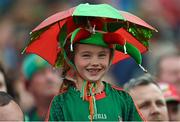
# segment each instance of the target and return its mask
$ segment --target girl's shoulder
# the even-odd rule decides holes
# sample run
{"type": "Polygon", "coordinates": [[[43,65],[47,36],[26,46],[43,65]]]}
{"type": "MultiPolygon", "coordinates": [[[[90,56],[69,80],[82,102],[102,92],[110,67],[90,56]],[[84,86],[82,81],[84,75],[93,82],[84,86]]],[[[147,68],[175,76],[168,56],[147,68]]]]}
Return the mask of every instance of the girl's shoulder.
{"type": "Polygon", "coordinates": [[[112,91],[121,92],[125,92],[123,88],[119,86],[105,82],[108,87],[110,87],[110,89],[114,90],[112,91]]]}
{"type": "Polygon", "coordinates": [[[117,86],[111,85],[111,95],[112,95],[118,99],[119,99],[121,104],[128,106],[133,104],[134,103],[132,98],[130,94],[122,88],[117,86]]]}
{"type": "Polygon", "coordinates": [[[130,97],[131,98],[130,94],[122,88],[118,86],[112,85],[110,85],[110,86],[112,90],[112,92],[114,92],[118,94],[123,97],[129,98],[130,97]]]}
{"type": "Polygon", "coordinates": [[[62,101],[63,103],[63,99],[64,100],[66,95],[68,91],[69,90],[65,90],[61,91],[57,94],[54,96],[53,101],[54,102],[58,102],[62,101]]]}
{"type": "Polygon", "coordinates": [[[124,89],[120,87],[115,85],[111,85],[111,89],[112,88],[119,91],[124,91],[124,89]]]}

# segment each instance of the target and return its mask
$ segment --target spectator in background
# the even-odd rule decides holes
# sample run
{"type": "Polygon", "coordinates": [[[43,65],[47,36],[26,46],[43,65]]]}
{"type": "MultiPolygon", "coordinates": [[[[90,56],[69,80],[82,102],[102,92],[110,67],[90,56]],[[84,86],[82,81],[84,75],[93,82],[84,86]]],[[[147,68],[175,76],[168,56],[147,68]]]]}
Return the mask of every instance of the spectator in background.
{"type": "Polygon", "coordinates": [[[172,84],[176,86],[178,91],[178,94],[180,94],[180,54],[178,53],[172,53],[168,54],[161,56],[157,62],[157,77],[159,82],[163,82],[172,84]]]}
{"type": "Polygon", "coordinates": [[[151,121],[168,121],[168,115],[167,108],[164,96],[163,95],[160,88],[151,75],[147,74],[144,75],[136,79],[132,79],[127,83],[126,83],[124,87],[130,94],[134,100],[137,105],[144,116],[146,120],[151,121]]]}
{"type": "Polygon", "coordinates": [[[18,104],[14,101],[12,97],[5,92],[0,91],[0,121],[22,121],[24,120],[23,113],[21,109],[18,104]]]}
{"type": "Polygon", "coordinates": [[[2,91],[7,92],[7,88],[5,78],[6,80],[5,76],[6,78],[4,70],[1,64],[0,65],[0,91],[2,91]]]}
{"type": "Polygon", "coordinates": [[[176,87],[174,85],[166,83],[161,83],[159,84],[162,91],[164,95],[167,105],[169,117],[170,122],[171,121],[180,121],[180,97],[176,90],[176,87]]]}
{"type": "Polygon", "coordinates": [[[46,114],[48,110],[49,105],[54,95],[56,95],[58,92],[61,84],[59,74],[53,70],[47,62],[38,56],[33,54],[26,56],[25,58],[22,65],[23,73],[26,79],[26,87],[29,92],[33,95],[35,103],[35,107],[29,112],[27,113],[26,120],[33,121],[41,121],[45,119],[46,114]]]}
{"type": "Polygon", "coordinates": [[[16,101],[17,103],[19,100],[19,96],[14,87],[14,83],[12,82],[11,81],[7,76],[3,66],[0,61],[0,91],[2,91],[6,92],[12,96],[16,101]]]}

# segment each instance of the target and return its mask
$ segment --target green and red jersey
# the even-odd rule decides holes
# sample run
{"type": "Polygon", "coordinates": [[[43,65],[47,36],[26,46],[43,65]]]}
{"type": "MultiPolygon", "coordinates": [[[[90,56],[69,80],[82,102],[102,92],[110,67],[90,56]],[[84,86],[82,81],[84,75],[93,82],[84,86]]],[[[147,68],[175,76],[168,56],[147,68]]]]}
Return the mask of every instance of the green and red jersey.
{"type": "MultiPolygon", "coordinates": [[[[124,91],[111,86],[111,85],[105,82],[103,82],[105,86],[105,88],[103,92],[95,95],[96,100],[97,114],[93,116],[93,121],[143,121],[142,117],[139,113],[130,95],[124,91]]],[[[52,121],[90,121],[89,105],[89,101],[84,101],[80,96],[80,91],[78,91],[75,87],[71,86],[66,92],[55,96],[51,104],[49,111],[47,120],[52,121]]]]}

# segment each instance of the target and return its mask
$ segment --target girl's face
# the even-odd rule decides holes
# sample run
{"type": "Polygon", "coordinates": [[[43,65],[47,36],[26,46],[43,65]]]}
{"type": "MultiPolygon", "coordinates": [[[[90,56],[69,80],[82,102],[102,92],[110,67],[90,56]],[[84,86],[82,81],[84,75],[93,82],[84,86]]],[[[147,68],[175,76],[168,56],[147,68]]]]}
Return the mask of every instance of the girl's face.
{"type": "Polygon", "coordinates": [[[77,44],[75,52],[74,62],[77,69],[77,72],[80,73],[76,76],[83,80],[94,81],[99,81],[103,76],[109,68],[110,56],[110,50],[111,49],[98,46],[85,44],[77,44]]]}

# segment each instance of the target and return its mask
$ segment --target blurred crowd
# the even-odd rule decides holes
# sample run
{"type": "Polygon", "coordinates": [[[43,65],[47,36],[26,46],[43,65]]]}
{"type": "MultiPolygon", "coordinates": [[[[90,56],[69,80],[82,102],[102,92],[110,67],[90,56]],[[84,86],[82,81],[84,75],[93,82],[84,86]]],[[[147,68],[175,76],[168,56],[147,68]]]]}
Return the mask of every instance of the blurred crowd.
{"type": "MultiPolygon", "coordinates": [[[[149,73],[156,77],[156,82],[160,83],[164,83],[168,85],[173,85],[173,88],[176,89],[176,96],[180,97],[180,6],[180,0],[170,0],[172,1],[164,0],[153,1],[147,0],[77,0],[0,0],[0,65],[0,90],[2,86],[7,86],[1,90],[7,92],[17,101],[24,113],[28,113],[26,120],[30,120],[29,116],[38,120],[43,120],[53,95],[57,94],[60,87],[61,81],[60,77],[61,71],[49,67],[41,73],[31,76],[30,74],[36,71],[40,66],[35,63],[33,64],[34,68],[32,72],[27,72],[23,67],[28,68],[28,64],[22,64],[27,54],[20,54],[25,47],[29,40],[29,34],[33,28],[34,28],[47,17],[55,13],[75,6],[81,3],[108,3],[118,9],[130,12],[136,15],[152,25],[158,30],[158,33],[154,33],[154,35],[150,42],[150,48],[148,53],[143,54],[143,66],[147,69],[149,73]],[[41,82],[43,80],[46,82],[41,82]]],[[[114,65],[106,78],[111,82],[120,86],[122,86],[131,79],[143,75],[143,72],[132,59],[127,59],[114,65]]],[[[180,114],[180,108],[179,97],[175,101],[175,107],[170,111],[168,109],[169,114],[175,112],[180,114]]],[[[34,61],[36,57],[30,57],[34,61]]],[[[176,120],[176,118],[172,118],[172,120],[176,120]]]]}

